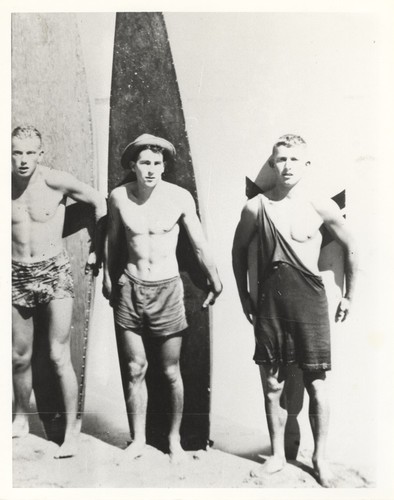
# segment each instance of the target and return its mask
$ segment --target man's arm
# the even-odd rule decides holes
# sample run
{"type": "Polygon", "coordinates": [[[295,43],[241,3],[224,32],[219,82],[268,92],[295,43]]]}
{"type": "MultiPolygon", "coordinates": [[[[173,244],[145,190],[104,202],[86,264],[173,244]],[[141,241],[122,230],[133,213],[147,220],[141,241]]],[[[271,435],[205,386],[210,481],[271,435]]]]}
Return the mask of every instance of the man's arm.
{"type": "Polygon", "coordinates": [[[103,289],[103,295],[110,300],[111,305],[114,288],[119,273],[120,241],[123,227],[119,211],[116,190],[110,194],[108,205],[108,216],[107,233],[104,248],[104,266],[103,289]]]}
{"type": "Polygon", "coordinates": [[[56,170],[51,170],[46,180],[49,186],[62,192],[64,195],[69,197],[76,201],[87,203],[94,206],[96,222],[106,215],[107,211],[107,207],[105,197],[102,195],[95,189],[89,185],[82,182],[77,179],[71,174],[67,172],[56,170]]]}
{"type": "Polygon", "coordinates": [[[222,285],[206,239],[204,235],[201,223],[197,215],[195,203],[189,192],[185,191],[184,193],[183,208],[183,214],[181,220],[187,232],[198,261],[210,284],[210,291],[202,306],[204,308],[215,303],[215,301],[222,291],[222,285]]]}
{"type": "Polygon", "coordinates": [[[336,313],[336,321],[344,321],[349,314],[354,294],[358,269],[358,254],[355,239],[352,234],[336,203],[331,200],[326,200],[325,202],[321,202],[314,204],[316,210],[322,218],[324,224],[337,242],[341,245],[344,250],[345,260],[345,293],[338,306],[336,313]]]}
{"type": "Polygon", "coordinates": [[[256,231],[256,223],[258,214],[257,201],[257,197],[248,201],[242,211],[240,220],[237,226],[234,237],[232,251],[232,258],[233,270],[244,314],[249,322],[253,324],[254,307],[249,293],[247,276],[248,270],[248,251],[249,245],[256,231]]]}
{"type": "Polygon", "coordinates": [[[46,179],[48,185],[53,188],[58,190],[75,201],[86,203],[94,207],[96,227],[95,230],[94,242],[91,253],[88,258],[86,271],[92,268],[96,276],[102,260],[102,254],[104,246],[105,230],[105,217],[107,213],[107,206],[105,197],[92,187],[78,180],[71,173],[55,170],[51,170],[46,179]]]}

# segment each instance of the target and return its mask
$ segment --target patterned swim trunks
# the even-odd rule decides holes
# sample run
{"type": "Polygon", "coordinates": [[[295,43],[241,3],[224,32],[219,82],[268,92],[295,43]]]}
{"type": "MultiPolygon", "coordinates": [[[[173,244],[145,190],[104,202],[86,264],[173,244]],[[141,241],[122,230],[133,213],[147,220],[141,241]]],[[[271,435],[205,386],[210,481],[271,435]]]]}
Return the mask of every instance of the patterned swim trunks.
{"type": "Polygon", "coordinates": [[[46,304],[55,299],[70,298],[74,298],[74,288],[70,262],[67,254],[65,249],[57,255],[44,261],[28,263],[12,261],[12,302],[14,306],[33,308],[41,304],[46,304]]]}

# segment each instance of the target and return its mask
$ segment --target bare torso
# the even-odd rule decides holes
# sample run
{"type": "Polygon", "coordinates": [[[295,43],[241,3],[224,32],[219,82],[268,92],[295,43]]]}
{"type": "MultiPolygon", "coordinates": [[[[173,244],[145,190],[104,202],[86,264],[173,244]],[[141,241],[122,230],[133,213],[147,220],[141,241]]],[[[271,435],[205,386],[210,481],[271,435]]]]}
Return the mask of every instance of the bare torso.
{"type": "Polygon", "coordinates": [[[149,198],[142,203],[136,195],[137,183],[130,183],[117,189],[117,205],[125,233],[128,253],[127,268],[132,275],[142,280],[151,281],[156,281],[170,278],[179,274],[178,264],[176,256],[176,249],[179,231],[179,222],[184,212],[184,190],[174,185],[162,181],[154,190],[149,198]]]}
{"type": "Polygon", "coordinates": [[[63,193],[49,186],[46,179],[50,171],[47,167],[39,166],[24,190],[13,185],[12,200],[12,256],[13,260],[27,263],[45,260],[58,254],[63,249],[62,236],[64,222],[66,198],[63,193]]]}
{"type": "Polygon", "coordinates": [[[265,205],[268,214],[281,234],[292,247],[297,255],[306,267],[314,274],[318,274],[318,261],[322,237],[319,230],[323,222],[321,217],[309,200],[298,197],[286,197],[278,201],[270,200],[268,192],[268,197],[264,197],[265,205]]]}

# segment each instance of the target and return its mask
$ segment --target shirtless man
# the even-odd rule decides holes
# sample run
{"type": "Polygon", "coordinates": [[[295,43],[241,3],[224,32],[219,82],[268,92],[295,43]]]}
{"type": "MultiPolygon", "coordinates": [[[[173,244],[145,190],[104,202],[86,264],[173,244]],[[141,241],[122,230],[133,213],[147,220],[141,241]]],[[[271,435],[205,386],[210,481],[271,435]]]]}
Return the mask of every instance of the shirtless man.
{"type": "Polygon", "coordinates": [[[125,397],[133,441],[126,451],[130,458],[136,458],[143,453],[146,442],[145,429],[146,425],[147,393],[145,378],[147,361],[143,340],[145,335],[153,339],[160,354],[163,376],[167,379],[170,391],[171,409],[169,436],[169,449],[171,462],[176,463],[184,459],[185,455],[180,443],[180,428],[183,410],[183,386],[179,362],[183,334],[187,326],[183,301],[183,286],[179,273],[176,251],[180,223],[186,228],[200,264],[210,284],[210,291],[202,306],[212,305],[223,289],[207,245],[192,196],[184,189],[161,179],[167,158],[175,155],[174,146],[164,139],[147,134],[143,134],[127,146],[122,156],[121,163],[135,174],[137,180],[113,189],[109,199],[108,249],[108,261],[104,275],[104,293],[113,307],[120,360],[128,366],[129,382],[125,397]],[[122,239],[127,247],[127,261],[124,269],[118,269],[122,239]]]}
{"type": "Polygon", "coordinates": [[[336,312],[336,321],[344,321],[349,313],[354,292],[357,261],[354,242],[336,204],[331,200],[317,200],[306,194],[302,187],[301,178],[309,166],[306,144],[300,136],[287,135],[280,138],[274,146],[270,164],[275,174],[275,184],[270,190],[248,201],[242,212],[235,234],[233,248],[233,267],[243,311],[250,323],[254,324],[256,344],[254,359],[259,366],[264,390],[266,415],[271,440],[272,456],[253,475],[269,474],[280,470],[285,466],[284,434],[287,417],[286,400],[286,365],[297,364],[303,371],[304,383],[310,398],[309,414],[315,445],[312,459],[317,479],[323,487],[333,486],[333,478],[326,460],[325,452],[329,413],[327,394],[326,371],[331,369],[330,354],[330,335],[326,295],[318,269],[321,240],[320,228],[323,224],[344,249],[345,261],[346,292],[340,302],[336,312]],[[259,240],[259,265],[258,272],[259,288],[257,304],[252,301],[247,282],[247,260],[249,244],[256,234],[259,240]]]}
{"type": "MultiPolygon", "coordinates": [[[[40,133],[32,126],[14,128],[12,135],[12,301],[13,379],[15,414],[13,422],[13,438],[25,437],[29,432],[28,412],[32,386],[31,361],[34,335],[33,316],[38,309],[47,317],[49,328],[50,356],[59,379],[65,406],[66,424],[64,441],[54,458],[70,457],[76,454],[81,421],[77,418],[77,383],[70,356],[70,331],[74,292],[69,260],[63,247],[62,236],[67,197],[90,204],[94,207],[97,221],[106,214],[106,201],[96,190],[82,183],[66,172],[51,169],[40,164],[43,153],[40,133]]],[[[88,259],[92,267],[96,266],[93,254],[88,259]]]]}

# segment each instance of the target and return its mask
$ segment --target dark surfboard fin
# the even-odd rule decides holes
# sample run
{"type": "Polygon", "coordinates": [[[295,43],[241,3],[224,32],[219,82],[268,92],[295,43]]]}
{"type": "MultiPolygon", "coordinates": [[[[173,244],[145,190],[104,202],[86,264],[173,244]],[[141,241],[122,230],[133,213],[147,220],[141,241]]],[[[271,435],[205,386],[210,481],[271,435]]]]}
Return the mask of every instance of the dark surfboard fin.
{"type": "Polygon", "coordinates": [[[94,208],[90,204],[79,202],[75,202],[77,203],[72,203],[66,206],[65,219],[63,229],[63,238],[67,237],[74,234],[82,229],[87,229],[91,238],[94,232],[95,220],[94,208]]]}
{"type": "Polygon", "coordinates": [[[245,179],[245,194],[247,198],[247,199],[251,199],[258,195],[263,193],[263,191],[259,186],[246,176],[245,179]]]}
{"type": "MultiPolygon", "coordinates": [[[[338,193],[334,196],[331,198],[338,206],[341,210],[343,216],[345,219],[346,215],[345,211],[346,209],[346,194],[345,190],[342,190],[342,191],[338,193]]],[[[322,239],[321,248],[323,248],[329,244],[330,243],[334,241],[333,237],[326,227],[322,226],[320,230],[322,235],[322,239]]]]}
{"type": "MultiPolygon", "coordinates": [[[[250,179],[251,178],[245,177],[245,194],[248,199],[252,199],[259,194],[263,194],[264,192],[257,184],[250,179]]],[[[345,211],[346,203],[346,191],[342,190],[331,198],[339,207],[342,211],[343,217],[346,217],[345,211]]],[[[322,226],[320,230],[322,235],[322,240],[321,249],[327,245],[331,242],[334,241],[332,236],[325,226],[322,226]]]]}
{"type": "Polygon", "coordinates": [[[346,204],[346,194],[345,190],[342,190],[341,192],[332,197],[332,200],[336,202],[340,209],[342,210],[345,208],[346,204]]]}

